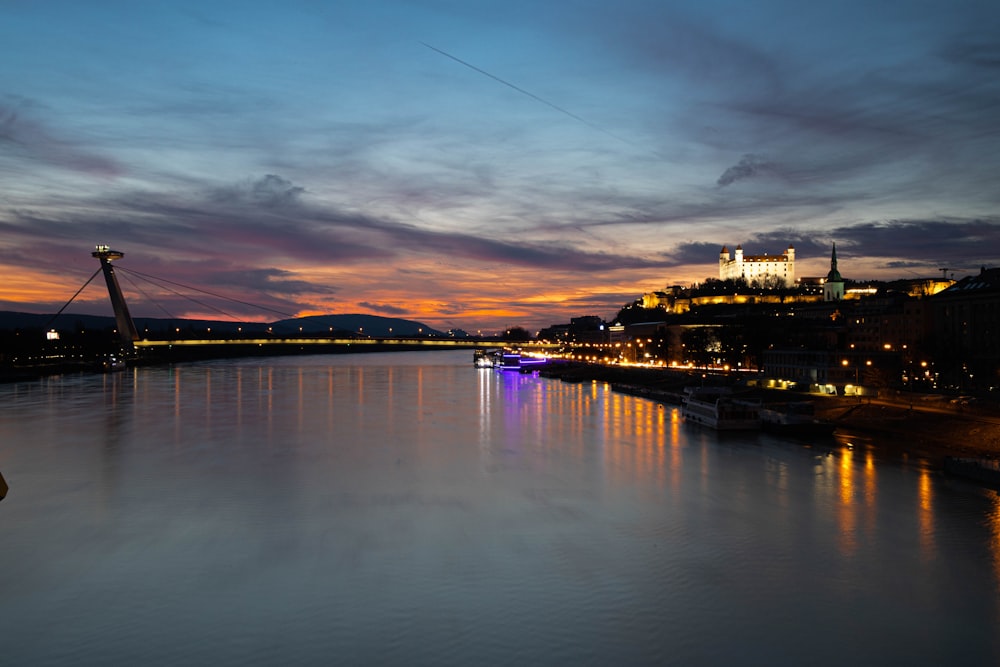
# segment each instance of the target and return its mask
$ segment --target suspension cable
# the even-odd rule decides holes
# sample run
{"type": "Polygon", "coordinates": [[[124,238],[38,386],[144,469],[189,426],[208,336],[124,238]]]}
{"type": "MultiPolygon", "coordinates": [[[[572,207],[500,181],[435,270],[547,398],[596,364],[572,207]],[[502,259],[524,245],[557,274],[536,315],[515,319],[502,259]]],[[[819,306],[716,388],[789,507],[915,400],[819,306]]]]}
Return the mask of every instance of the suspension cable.
{"type": "Polygon", "coordinates": [[[138,283],[127,274],[123,274],[124,278],[129,282],[131,286],[135,289],[158,308],[166,314],[169,319],[179,319],[167,310],[163,305],[156,301],[153,297],[140,287],[138,283]]]}
{"type": "Polygon", "coordinates": [[[227,317],[234,319],[232,320],[240,321],[238,317],[229,313],[222,309],[189,296],[183,294],[166,285],[162,285],[147,277],[146,280],[151,283],[162,289],[164,289],[184,299],[186,299],[203,307],[220,313],[227,317]]]}
{"type": "Polygon", "coordinates": [[[290,313],[229,297],[223,295],[173,281],[164,278],[153,276],[131,269],[127,269],[123,267],[118,267],[120,270],[137,275],[158,286],[171,291],[181,297],[186,298],[205,307],[215,310],[235,319],[240,319],[222,310],[201,302],[191,297],[182,294],[162,285],[154,281],[159,281],[204,294],[243,305],[258,309],[272,312],[287,317],[292,318],[296,316],[290,313]]]}
{"type": "Polygon", "coordinates": [[[103,267],[99,267],[94,273],[77,291],[59,310],[59,311],[48,320],[42,329],[48,330],[49,326],[75,299],[93,280],[103,269],[103,267]]]}

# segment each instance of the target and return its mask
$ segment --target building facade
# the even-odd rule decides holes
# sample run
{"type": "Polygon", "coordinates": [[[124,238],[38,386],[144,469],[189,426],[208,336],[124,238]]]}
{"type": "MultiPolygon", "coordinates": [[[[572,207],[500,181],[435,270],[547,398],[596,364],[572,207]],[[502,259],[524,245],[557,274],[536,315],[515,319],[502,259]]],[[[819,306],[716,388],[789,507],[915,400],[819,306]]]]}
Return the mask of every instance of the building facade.
{"type": "Polygon", "coordinates": [[[984,269],[977,275],[967,277],[931,297],[936,358],[945,370],[942,374],[947,384],[963,388],[982,388],[996,391],[1000,386],[1000,268],[984,269]]]}
{"type": "Polygon", "coordinates": [[[745,255],[741,245],[738,245],[732,255],[726,246],[721,248],[719,263],[719,280],[738,279],[745,279],[747,283],[770,284],[780,281],[784,286],[791,287],[795,281],[794,267],[795,259],[795,248],[790,244],[785,252],[780,255],[763,254],[759,255],[745,255]]]}

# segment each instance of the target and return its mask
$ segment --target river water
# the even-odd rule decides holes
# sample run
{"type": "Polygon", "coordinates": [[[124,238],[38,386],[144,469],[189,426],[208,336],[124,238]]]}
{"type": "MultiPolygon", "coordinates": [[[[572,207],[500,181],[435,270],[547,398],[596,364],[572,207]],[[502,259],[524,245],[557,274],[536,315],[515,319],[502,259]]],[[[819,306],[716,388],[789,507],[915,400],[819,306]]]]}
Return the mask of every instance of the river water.
{"type": "Polygon", "coordinates": [[[0,663],[7,665],[652,665],[997,665],[1000,661],[1000,503],[996,493],[941,476],[918,461],[880,460],[862,443],[794,443],[759,434],[724,437],[682,422],[675,407],[616,393],[603,384],[575,384],[472,367],[470,351],[244,359],[132,370],[111,375],[67,376],[0,386],[0,468],[11,489],[0,505],[0,663]]]}

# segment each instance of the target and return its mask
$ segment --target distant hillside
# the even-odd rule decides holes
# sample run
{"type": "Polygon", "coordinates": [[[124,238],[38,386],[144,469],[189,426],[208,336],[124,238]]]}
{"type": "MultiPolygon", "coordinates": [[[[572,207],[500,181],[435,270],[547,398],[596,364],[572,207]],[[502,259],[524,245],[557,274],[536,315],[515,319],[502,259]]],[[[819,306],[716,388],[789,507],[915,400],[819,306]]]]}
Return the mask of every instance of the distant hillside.
{"type": "Polygon", "coordinates": [[[324,315],[290,319],[278,321],[271,324],[275,332],[297,333],[300,326],[304,333],[320,333],[329,332],[330,328],[380,337],[392,335],[396,336],[443,335],[440,331],[433,329],[422,323],[409,320],[362,314],[342,314],[340,315],[324,315]]]}
{"type": "MultiPolygon", "coordinates": [[[[243,332],[266,331],[269,326],[275,334],[298,334],[301,326],[302,333],[316,334],[336,332],[362,333],[373,336],[400,336],[441,335],[441,332],[417,321],[360,314],[327,315],[288,319],[270,323],[244,323],[225,321],[154,318],[133,318],[140,335],[147,330],[153,334],[179,328],[186,330],[203,330],[209,328],[221,334],[234,333],[241,327],[243,332]]],[[[94,329],[114,328],[115,324],[114,317],[63,313],[52,321],[52,314],[35,314],[10,311],[0,311],[0,330],[56,328],[57,330],[94,329]]]]}

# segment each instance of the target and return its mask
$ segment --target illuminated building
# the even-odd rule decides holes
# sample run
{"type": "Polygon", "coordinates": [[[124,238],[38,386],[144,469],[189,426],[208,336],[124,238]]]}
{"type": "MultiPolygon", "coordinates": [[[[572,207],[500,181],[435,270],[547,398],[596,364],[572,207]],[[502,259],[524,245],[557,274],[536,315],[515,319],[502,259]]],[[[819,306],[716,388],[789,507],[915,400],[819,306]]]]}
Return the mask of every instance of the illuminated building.
{"type": "Polygon", "coordinates": [[[727,247],[723,246],[720,252],[719,265],[719,280],[738,279],[744,279],[750,284],[755,282],[764,286],[779,280],[783,286],[792,286],[795,280],[794,274],[795,251],[792,245],[781,255],[745,255],[741,245],[738,245],[732,257],[727,247]]]}

